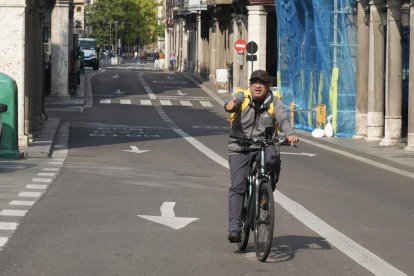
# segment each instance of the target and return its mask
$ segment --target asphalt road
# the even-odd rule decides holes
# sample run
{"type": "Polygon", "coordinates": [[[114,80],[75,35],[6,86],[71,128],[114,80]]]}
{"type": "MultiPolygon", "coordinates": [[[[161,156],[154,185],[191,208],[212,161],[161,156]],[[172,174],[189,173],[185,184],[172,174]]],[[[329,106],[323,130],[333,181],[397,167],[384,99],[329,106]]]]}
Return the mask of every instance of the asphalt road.
{"type": "Polygon", "coordinates": [[[93,106],[79,111],[55,111],[55,115],[71,123],[68,155],[60,175],[42,198],[30,211],[0,256],[0,275],[374,275],[414,275],[413,253],[414,249],[414,191],[412,180],[301,142],[298,148],[282,148],[282,173],[276,196],[276,225],[272,250],[267,264],[256,261],[252,242],[245,253],[238,252],[236,245],[227,242],[227,194],[229,174],[226,162],[227,116],[219,103],[188,78],[180,74],[124,68],[103,71],[92,78],[93,106]]]}

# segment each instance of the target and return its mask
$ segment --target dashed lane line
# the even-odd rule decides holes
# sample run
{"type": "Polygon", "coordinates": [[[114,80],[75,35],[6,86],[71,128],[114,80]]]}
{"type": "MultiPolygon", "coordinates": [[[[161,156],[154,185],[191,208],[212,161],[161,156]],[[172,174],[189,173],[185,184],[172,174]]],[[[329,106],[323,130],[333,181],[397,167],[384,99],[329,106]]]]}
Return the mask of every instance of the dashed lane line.
{"type": "Polygon", "coordinates": [[[0,212],[0,216],[11,216],[22,217],[26,215],[27,211],[28,210],[19,210],[9,209],[5,209],[0,212]]]}

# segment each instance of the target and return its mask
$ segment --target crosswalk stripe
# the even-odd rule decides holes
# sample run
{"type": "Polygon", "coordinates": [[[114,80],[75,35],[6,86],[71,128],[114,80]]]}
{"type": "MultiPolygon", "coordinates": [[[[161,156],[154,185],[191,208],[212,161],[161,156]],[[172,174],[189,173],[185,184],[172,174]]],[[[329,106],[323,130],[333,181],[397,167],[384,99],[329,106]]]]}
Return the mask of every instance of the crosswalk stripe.
{"type": "Polygon", "coordinates": [[[160,100],[161,105],[167,105],[171,106],[172,104],[173,103],[169,100],[160,100]]]}
{"type": "Polygon", "coordinates": [[[212,107],[212,104],[208,101],[199,101],[202,106],[205,107],[212,107]]]}
{"type": "Polygon", "coordinates": [[[141,105],[152,105],[151,101],[149,100],[140,100],[141,105]]]}
{"type": "Polygon", "coordinates": [[[6,222],[0,222],[0,230],[16,230],[18,225],[18,223],[6,222]]]}
{"type": "Polygon", "coordinates": [[[193,106],[191,102],[189,101],[180,101],[180,103],[184,106],[193,106]]]}
{"type": "Polygon", "coordinates": [[[110,104],[111,103],[111,99],[101,99],[100,102],[100,104],[110,104]]]}
{"type": "MultiPolygon", "coordinates": [[[[191,100],[181,100],[179,101],[182,106],[194,106],[191,100]]],[[[205,101],[199,100],[198,102],[204,107],[213,107],[213,104],[209,101],[205,101]]],[[[173,104],[171,100],[159,100],[161,105],[166,106],[172,106],[173,104]]],[[[140,104],[142,105],[149,106],[154,104],[150,101],[152,100],[140,100],[140,104]]],[[[120,99],[120,104],[132,104],[132,103],[131,99],[120,99]]],[[[100,102],[102,104],[109,104],[113,103],[111,99],[101,99],[100,102]]]]}
{"type": "Polygon", "coordinates": [[[8,237],[0,237],[0,247],[4,247],[4,246],[8,241],[8,237]]]}
{"type": "Polygon", "coordinates": [[[2,216],[13,216],[22,217],[26,215],[27,211],[28,210],[15,210],[9,209],[5,209],[0,212],[1,217],[2,216]]]}
{"type": "Polygon", "coordinates": [[[127,99],[121,99],[120,102],[122,104],[131,104],[131,100],[127,99]]]}
{"type": "Polygon", "coordinates": [[[15,200],[11,201],[9,205],[18,206],[31,206],[36,202],[34,201],[24,201],[15,200]]]}

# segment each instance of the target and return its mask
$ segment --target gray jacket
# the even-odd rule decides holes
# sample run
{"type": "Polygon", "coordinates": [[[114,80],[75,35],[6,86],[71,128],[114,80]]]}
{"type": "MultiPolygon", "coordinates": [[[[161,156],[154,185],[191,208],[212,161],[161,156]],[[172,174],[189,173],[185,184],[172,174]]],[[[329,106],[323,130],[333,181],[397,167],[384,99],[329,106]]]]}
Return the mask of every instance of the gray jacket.
{"type": "Polygon", "coordinates": [[[284,109],[282,101],[278,98],[273,96],[272,92],[269,90],[265,97],[265,99],[258,112],[256,115],[255,105],[250,95],[250,103],[242,110],[241,109],[242,105],[245,100],[249,100],[245,96],[243,92],[240,92],[230,99],[226,101],[225,106],[231,99],[235,98],[235,108],[228,113],[234,113],[230,123],[231,123],[228,148],[230,152],[241,152],[254,150],[259,147],[255,145],[248,145],[240,143],[241,139],[244,137],[252,138],[254,136],[264,135],[265,128],[269,126],[273,126],[280,129],[287,136],[295,133],[284,109]],[[270,114],[268,109],[272,101],[274,106],[274,114],[270,114]]]}

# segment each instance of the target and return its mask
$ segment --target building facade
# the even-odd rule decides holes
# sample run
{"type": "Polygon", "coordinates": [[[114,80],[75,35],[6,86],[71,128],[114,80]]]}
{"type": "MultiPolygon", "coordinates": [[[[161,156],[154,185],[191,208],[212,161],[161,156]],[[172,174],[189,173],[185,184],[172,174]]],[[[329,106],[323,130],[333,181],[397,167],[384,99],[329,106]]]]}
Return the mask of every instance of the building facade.
{"type": "MultiPolygon", "coordinates": [[[[167,55],[174,51],[177,55],[176,71],[193,72],[212,82],[217,88],[248,87],[247,79],[253,69],[264,68],[272,75],[273,85],[277,83],[276,75],[278,60],[276,29],[277,21],[274,2],[266,0],[236,1],[227,0],[167,0],[165,4],[166,12],[166,27],[165,38],[167,55]],[[246,52],[242,56],[233,49],[234,42],[241,39],[247,42],[254,41],[258,46],[254,63],[246,59],[246,52]],[[223,78],[223,72],[228,68],[229,76],[223,78]]],[[[355,102],[355,127],[354,138],[376,141],[380,145],[386,146],[399,144],[404,145],[406,150],[414,150],[414,70],[410,71],[410,65],[414,66],[414,43],[408,43],[414,39],[414,32],[409,31],[414,28],[414,0],[358,0],[353,8],[357,30],[357,67],[354,73],[356,81],[355,102]]]]}

